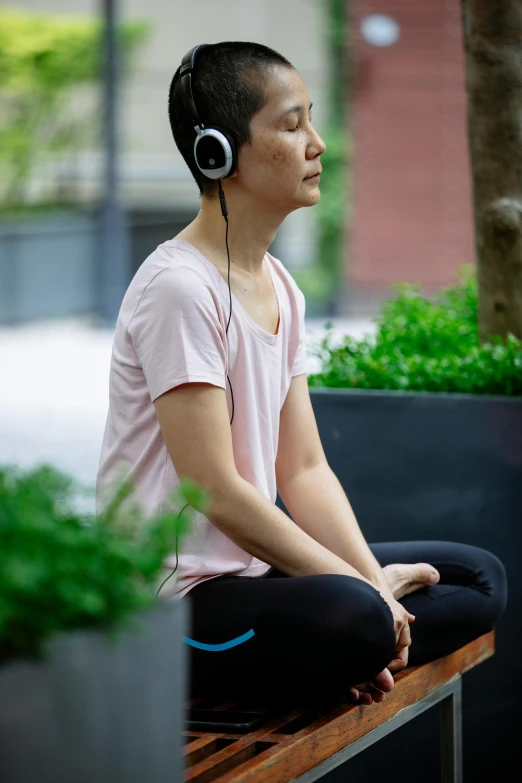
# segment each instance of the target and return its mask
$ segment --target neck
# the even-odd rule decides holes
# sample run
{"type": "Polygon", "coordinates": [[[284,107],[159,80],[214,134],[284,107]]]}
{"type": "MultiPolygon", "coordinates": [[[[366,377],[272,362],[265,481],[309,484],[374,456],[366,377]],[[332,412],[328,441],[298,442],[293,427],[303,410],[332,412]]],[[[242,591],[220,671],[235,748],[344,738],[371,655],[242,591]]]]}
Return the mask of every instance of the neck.
{"type": "MultiPolygon", "coordinates": [[[[228,215],[228,244],[232,266],[253,277],[262,276],[264,257],[286,215],[267,208],[266,204],[261,205],[243,193],[239,193],[225,181],[222,186],[225,193],[228,215]]],[[[222,214],[219,198],[209,200],[203,197],[199,214],[190,225],[190,229],[207,245],[215,258],[224,265],[229,265],[225,240],[227,224],[222,214]]]]}

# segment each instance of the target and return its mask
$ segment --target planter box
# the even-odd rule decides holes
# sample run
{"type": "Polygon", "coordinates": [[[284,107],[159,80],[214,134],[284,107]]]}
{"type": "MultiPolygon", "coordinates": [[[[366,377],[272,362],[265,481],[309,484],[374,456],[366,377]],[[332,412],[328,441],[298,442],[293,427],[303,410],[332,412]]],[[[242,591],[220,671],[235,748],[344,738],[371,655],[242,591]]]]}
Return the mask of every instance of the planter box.
{"type": "MultiPolygon", "coordinates": [[[[12,325],[29,321],[75,315],[90,315],[100,312],[102,295],[99,289],[100,274],[97,265],[101,256],[99,249],[100,235],[99,204],[91,207],[65,208],[58,213],[35,215],[30,213],[17,217],[0,217],[0,325],[12,325]]],[[[129,238],[128,284],[145,259],[160,244],[174,237],[195,219],[199,209],[187,207],[170,208],[149,206],[129,208],[125,217],[128,222],[129,238]]],[[[319,316],[324,315],[325,307],[311,305],[308,315],[319,316]]],[[[279,256],[280,240],[276,237],[268,251],[279,256]]],[[[121,290],[121,299],[126,291],[121,290]]]]}
{"type": "Polygon", "coordinates": [[[0,667],[0,779],[5,783],[143,783],[180,783],[183,779],[181,748],[188,676],[186,646],[183,639],[189,619],[184,601],[171,600],[137,616],[138,630],[125,629],[115,645],[100,631],[77,631],[54,638],[48,645],[49,659],[41,663],[22,661],[0,667]]]}
{"type": "MultiPolygon", "coordinates": [[[[67,316],[96,314],[100,309],[101,296],[97,265],[101,256],[99,252],[100,232],[99,207],[64,209],[57,213],[36,216],[28,214],[20,217],[0,219],[0,324],[12,325],[29,321],[67,316]]],[[[143,261],[159,244],[173,237],[195,218],[197,213],[193,210],[139,209],[135,208],[127,212],[129,235],[128,284],[143,261]]],[[[121,290],[121,299],[126,291],[121,290]]]]}
{"type": "Polygon", "coordinates": [[[128,214],[130,233],[131,261],[131,279],[150,253],[154,251],[158,245],[174,237],[196,218],[198,211],[193,209],[176,210],[161,208],[135,208],[128,214]]]}
{"type": "Polygon", "coordinates": [[[94,213],[65,210],[59,214],[2,219],[0,223],[0,323],[9,325],[32,320],[92,312],[95,306],[95,282],[93,262],[95,258],[98,232],[94,213]]]}
{"type": "MultiPolygon", "coordinates": [[[[504,561],[509,581],[508,607],[496,633],[496,656],[464,679],[464,746],[466,779],[480,781],[509,779],[515,760],[520,724],[518,698],[520,674],[519,658],[522,639],[522,574],[519,566],[522,549],[522,398],[310,388],[312,402],[326,456],[348,497],[368,542],[441,539],[459,541],[488,549],[504,561]]],[[[422,770],[423,783],[438,780],[437,762],[430,768],[429,749],[437,746],[437,724],[405,727],[386,740],[393,755],[407,760],[408,771],[422,770]]],[[[381,777],[393,783],[387,755],[382,747],[382,770],[375,754],[359,762],[361,771],[370,762],[375,781],[381,777]]],[[[288,513],[278,496],[277,505],[288,513]]],[[[397,780],[405,773],[400,764],[397,780]]]]}

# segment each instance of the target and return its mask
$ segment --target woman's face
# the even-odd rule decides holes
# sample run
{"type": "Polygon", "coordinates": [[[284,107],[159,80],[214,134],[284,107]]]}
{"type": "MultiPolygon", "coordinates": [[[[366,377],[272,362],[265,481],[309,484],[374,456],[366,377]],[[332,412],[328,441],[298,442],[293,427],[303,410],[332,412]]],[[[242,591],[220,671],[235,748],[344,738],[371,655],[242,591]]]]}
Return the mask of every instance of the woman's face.
{"type": "Polygon", "coordinates": [[[288,212],[303,206],[312,206],[320,200],[319,181],[304,179],[321,170],[320,156],[325,152],[326,145],[312,125],[311,103],[305,83],[294,69],[277,66],[269,72],[267,83],[268,99],[264,107],[251,121],[251,142],[243,145],[239,150],[236,183],[246,190],[250,196],[268,206],[288,212]]]}

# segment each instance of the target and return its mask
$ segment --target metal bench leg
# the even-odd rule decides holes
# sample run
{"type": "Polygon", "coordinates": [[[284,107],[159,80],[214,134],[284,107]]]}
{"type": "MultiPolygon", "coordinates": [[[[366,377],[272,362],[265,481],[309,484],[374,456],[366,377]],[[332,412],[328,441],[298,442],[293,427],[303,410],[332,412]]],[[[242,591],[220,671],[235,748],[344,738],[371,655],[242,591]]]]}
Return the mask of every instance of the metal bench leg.
{"type": "Polygon", "coordinates": [[[441,783],[462,783],[462,690],[461,675],[454,680],[454,686],[450,695],[441,702],[440,709],[441,768],[441,783]]]}

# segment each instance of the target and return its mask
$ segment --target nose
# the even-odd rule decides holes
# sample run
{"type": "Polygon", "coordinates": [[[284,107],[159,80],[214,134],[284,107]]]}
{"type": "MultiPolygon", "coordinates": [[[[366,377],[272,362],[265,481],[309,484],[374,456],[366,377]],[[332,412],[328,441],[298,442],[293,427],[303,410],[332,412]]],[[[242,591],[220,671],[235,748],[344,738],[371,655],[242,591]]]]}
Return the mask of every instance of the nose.
{"type": "Polygon", "coordinates": [[[315,137],[313,144],[314,148],[318,148],[316,154],[320,155],[324,153],[326,149],[326,144],[322,138],[314,128],[313,130],[315,137]]]}

